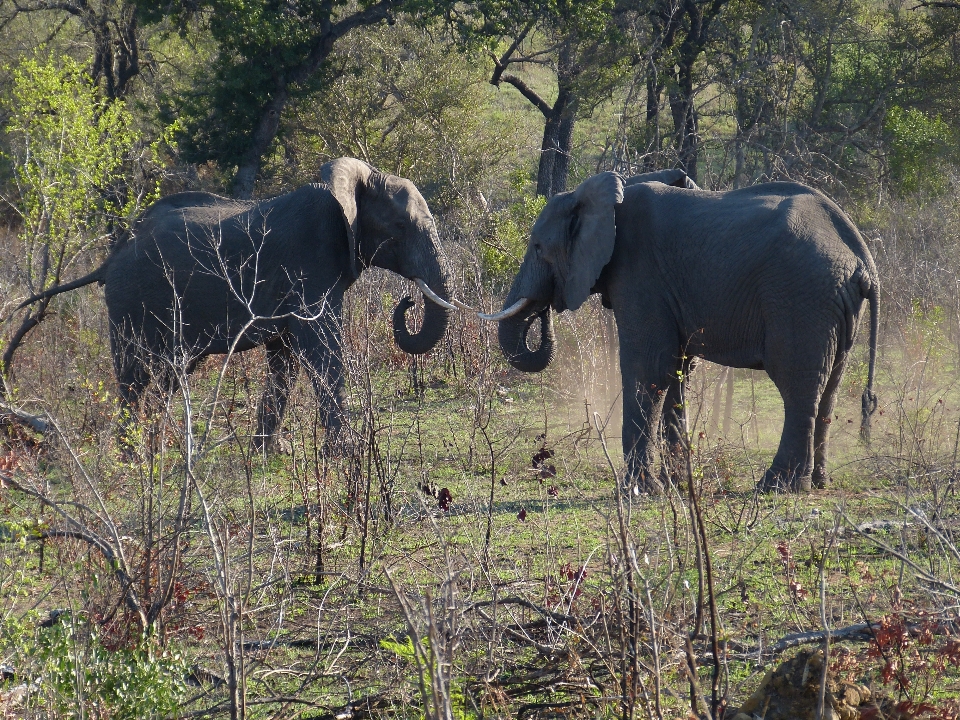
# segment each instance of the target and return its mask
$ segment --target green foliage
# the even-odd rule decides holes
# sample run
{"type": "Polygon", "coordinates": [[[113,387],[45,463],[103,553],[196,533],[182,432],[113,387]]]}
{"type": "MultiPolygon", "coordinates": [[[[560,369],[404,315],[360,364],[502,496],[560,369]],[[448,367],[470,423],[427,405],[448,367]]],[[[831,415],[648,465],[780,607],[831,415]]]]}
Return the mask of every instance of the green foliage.
{"type": "Polygon", "coordinates": [[[168,133],[148,146],[123,100],[106,101],[79,63],[66,56],[55,60],[25,59],[13,72],[13,84],[6,127],[9,149],[2,158],[10,165],[20,199],[16,206],[24,224],[23,238],[27,244],[43,246],[43,257],[30,257],[28,271],[30,279],[40,284],[55,278],[57,273],[45,273],[50,261],[58,267],[98,235],[130,221],[144,203],[155,199],[159,192],[158,159],[160,144],[169,139],[168,133]]]}
{"type": "MultiPolygon", "coordinates": [[[[397,640],[392,637],[383,638],[378,642],[382,648],[397,655],[402,661],[415,665],[417,661],[417,653],[412,636],[407,636],[403,641],[397,640]]],[[[455,683],[448,689],[453,716],[457,720],[473,720],[478,716],[470,710],[464,690],[461,684],[455,683]]],[[[420,640],[427,657],[431,657],[430,642],[427,636],[420,640]]]]}
{"type": "Polygon", "coordinates": [[[529,22],[535,22],[560,34],[576,35],[582,41],[587,41],[590,36],[598,36],[610,31],[610,19],[616,4],[610,0],[475,0],[471,3],[451,4],[449,15],[457,25],[459,37],[469,45],[495,47],[503,36],[513,36],[529,22]]]}
{"type": "MultiPolygon", "coordinates": [[[[138,10],[146,22],[157,23],[168,17],[186,33],[197,16],[203,16],[205,33],[217,48],[210,63],[201,67],[191,90],[181,97],[169,98],[171,113],[184,118],[184,128],[180,137],[185,159],[200,163],[214,160],[222,169],[239,165],[245,161],[257,134],[266,132],[260,125],[266,107],[273,100],[285,105],[288,98],[296,101],[326,87],[343,69],[324,61],[333,44],[352,27],[377,24],[387,16],[385,12],[364,17],[362,13],[378,3],[366,1],[355,5],[344,0],[296,0],[280,3],[270,0],[204,0],[174,3],[157,0],[138,3],[138,10]],[[345,11],[358,21],[343,28],[331,27],[345,11]]],[[[401,12],[406,8],[429,12],[435,4],[414,1],[393,4],[393,11],[401,12]]]]}
{"type": "Polygon", "coordinates": [[[915,108],[906,109],[896,106],[888,111],[884,127],[889,139],[889,162],[891,175],[901,193],[912,193],[924,188],[935,191],[942,191],[946,186],[943,161],[949,152],[948,145],[951,139],[951,129],[939,114],[930,116],[915,108]]]}
{"type": "Polygon", "coordinates": [[[408,636],[402,642],[391,637],[380,639],[380,646],[384,649],[394,653],[400,658],[408,662],[412,663],[416,661],[416,651],[414,646],[412,637],[408,636]]]}
{"type": "Polygon", "coordinates": [[[509,204],[502,210],[494,213],[488,237],[482,239],[481,256],[482,268],[487,281],[502,287],[508,286],[518,269],[526,251],[532,227],[547,203],[547,198],[522,192],[520,183],[524,181],[522,174],[514,175],[515,189],[521,190],[519,199],[509,204]]]}
{"type": "Polygon", "coordinates": [[[53,718],[107,717],[119,720],[141,720],[176,716],[181,702],[186,696],[186,662],[176,651],[159,648],[153,640],[144,637],[132,647],[109,647],[94,626],[63,615],[51,627],[38,627],[34,616],[18,621],[8,619],[0,628],[0,656],[6,657],[29,688],[28,709],[45,710],[53,718]]]}
{"type": "Polygon", "coordinates": [[[297,121],[282,126],[282,149],[266,163],[264,175],[272,175],[283,182],[276,190],[314,180],[318,165],[338,155],[360,157],[382,170],[412,179],[427,198],[434,212],[468,204],[484,181],[520,141],[519,133],[485,113],[494,92],[476,63],[459,51],[450,40],[404,22],[389,28],[370,28],[343,40],[333,60],[342,71],[321,90],[296,103],[297,121]]]}

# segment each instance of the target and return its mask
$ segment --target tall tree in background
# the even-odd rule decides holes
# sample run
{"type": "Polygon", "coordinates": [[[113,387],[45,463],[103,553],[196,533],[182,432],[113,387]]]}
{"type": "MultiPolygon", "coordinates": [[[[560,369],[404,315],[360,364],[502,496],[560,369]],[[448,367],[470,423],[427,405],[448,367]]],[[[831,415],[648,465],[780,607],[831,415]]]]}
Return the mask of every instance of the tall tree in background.
{"type": "Polygon", "coordinates": [[[645,124],[641,151],[644,168],[650,170],[661,164],[661,156],[666,148],[661,115],[666,92],[673,126],[671,151],[677,162],[693,180],[698,181],[698,161],[700,149],[699,115],[696,100],[698,88],[697,64],[711,39],[718,18],[730,0],[655,0],[638,5],[638,11],[646,16],[648,25],[646,29],[647,47],[639,50],[646,56],[643,65],[646,90],[645,124]]]}
{"type": "Polygon", "coordinates": [[[356,4],[341,0],[292,0],[283,3],[270,0],[184,0],[173,8],[164,0],[145,0],[144,15],[153,22],[170,15],[180,27],[186,28],[191,19],[198,18],[216,43],[217,52],[208,76],[200,79],[194,91],[175,109],[187,118],[182,146],[187,158],[195,162],[215,161],[222,169],[235,168],[232,190],[235,197],[251,198],[263,159],[273,146],[283,114],[294,97],[314,91],[337,41],[357,28],[371,26],[393,18],[393,13],[420,8],[413,0],[378,0],[356,4]]]}
{"type": "Polygon", "coordinates": [[[111,100],[125,97],[131,89],[133,80],[142,72],[141,57],[145,49],[145,40],[139,25],[134,3],[127,0],[14,0],[10,3],[0,4],[0,30],[17,32],[16,22],[21,16],[43,14],[54,17],[50,38],[62,32],[69,32],[67,20],[74,19],[81,29],[80,36],[91,48],[89,75],[102,89],[106,97],[111,100]]]}
{"type": "Polygon", "coordinates": [[[622,50],[622,34],[614,21],[615,6],[612,0],[549,0],[545,2],[478,0],[458,17],[461,35],[470,41],[488,41],[492,47],[490,54],[494,67],[490,82],[498,87],[503,83],[513,86],[544,116],[544,127],[537,177],[537,195],[549,196],[566,190],[571,156],[574,126],[578,117],[588,116],[597,104],[609,97],[616,86],[625,61],[622,50]],[[537,89],[529,77],[523,77],[525,68],[549,69],[556,81],[556,96],[551,102],[546,91],[537,89]],[[496,52],[497,45],[506,50],[496,52]]]}
{"type": "Polygon", "coordinates": [[[957,100],[948,89],[960,85],[957,42],[960,18],[941,11],[913,11],[891,5],[880,12],[873,4],[851,0],[825,4],[814,0],[790,0],[772,11],[761,3],[740,5],[740,14],[718,31],[713,80],[722,94],[733,98],[732,107],[736,122],[734,180],[738,183],[764,179],[797,178],[836,192],[846,187],[866,187],[885,180],[889,170],[910,175],[908,154],[926,167],[930,158],[921,159],[920,151],[896,154],[898,147],[914,146],[922,135],[929,146],[931,133],[946,132],[946,125],[936,118],[954,116],[957,100]]]}

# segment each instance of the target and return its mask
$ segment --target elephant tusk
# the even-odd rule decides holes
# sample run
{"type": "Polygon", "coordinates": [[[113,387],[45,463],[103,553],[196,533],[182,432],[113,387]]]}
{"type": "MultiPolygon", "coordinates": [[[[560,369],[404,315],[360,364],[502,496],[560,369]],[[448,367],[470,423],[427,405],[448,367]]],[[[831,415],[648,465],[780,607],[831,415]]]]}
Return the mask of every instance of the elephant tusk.
{"type": "Polygon", "coordinates": [[[469,312],[476,312],[474,309],[454,299],[450,302],[442,299],[420,278],[412,278],[423,294],[433,302],[448,310],[463,310],[469,312]]]}
{"type": "Polygon", "coordinates": [[[532,301],[528,298],[522,297],[510,307],[500,312],[491,314],[477,313],[480,318],[489,321],[500,321],[512,317],[517,314],[527,306],[532,301]]]}

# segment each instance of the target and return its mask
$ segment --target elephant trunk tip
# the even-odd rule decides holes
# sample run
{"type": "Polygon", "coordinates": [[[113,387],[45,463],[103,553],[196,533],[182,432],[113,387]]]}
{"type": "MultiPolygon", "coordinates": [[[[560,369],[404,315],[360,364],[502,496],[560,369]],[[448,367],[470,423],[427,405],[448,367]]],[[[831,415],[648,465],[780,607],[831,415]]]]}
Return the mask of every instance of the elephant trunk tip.
{"type": "Polygon", "coordinates": [[[414,334],[408,330],[406,317],[407,313],[415,304],[414,298],[407,296],[400,300],[393,313],[393,329],[394,339],[399,348],[409,354],[424,354],[430,351],[439,343],[445,332],[449,322],[450,311],[444,307],[429,300],[425,300],[423,318],[421,329],[414,334]]]}
{"type": "Polygon", "coordinates": [[[500,321],[498,328],[498,338],[500,346],[511,366],[523,372],[540,372],[547,368],[555,357],[555,338],[549,304],[540,311],[524,318],[514,317],[500,321]],[[527,336],[534,321],[539,318],[541,322],[539,347],[535,350],[531,350],[527,342],[527,336]]]}

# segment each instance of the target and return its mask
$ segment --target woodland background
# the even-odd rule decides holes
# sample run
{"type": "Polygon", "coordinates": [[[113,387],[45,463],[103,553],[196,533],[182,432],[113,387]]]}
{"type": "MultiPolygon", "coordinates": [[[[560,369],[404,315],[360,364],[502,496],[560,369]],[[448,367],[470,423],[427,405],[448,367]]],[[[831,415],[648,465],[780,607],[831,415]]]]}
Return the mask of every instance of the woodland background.
{"type": "Polygon", "coordinates": [[[954,544],[960,392],[960,4],[952,2],[677,0],[382,0],[355,4],[338,0],[1,0],[0,5],[0,368],[5,422],[0,437],[0,710],[8,717],[299,717],[731,717],[785,652],[807,642],[829,654],[829,688],[812,706],[860,717],[958,717],[960,552],[954,544]],[[723,190],[771,180],[800,180],[831,195],[862,229],[881,273],[880,409],[870,448],[856,442],[858,400],[867,373],[862,339],[843,385],[830,489],[804,496],[757,497],[752,486],[774,451],[783,409],[764,374],[703,366],[687,386],[690,446],[670,492],[656,499],[615,494],[619,457],[615,322],[597,303],[560,317],[560,362],[541,376],[520,376],[502,362],[493,329],[473,317],[456,317],[442,346],[425,358],[404,357],[390,339],[389,314],[407,282],[369,270],[350,292],[345,321],[349,403],[359,456],[326,458],[311,392],[302,378],[277,454],[263,459],[249,449],[264,360],[257,352],[207,362],[143,423],[136,461],[117,448],[115,392],[101,289],[93,286],[14,313],[23,297],[95,268],[138,213],[157,197],[183,190],[206,190],[242,198],[270,197],[315,180],[322,162],[349,155],[414,181],[431,205],[461,299],[484,310],[499,309],[544,199],[603,169],[627,174],[679,166],[706,189],[723,190]]]}

